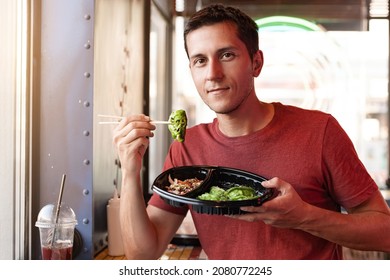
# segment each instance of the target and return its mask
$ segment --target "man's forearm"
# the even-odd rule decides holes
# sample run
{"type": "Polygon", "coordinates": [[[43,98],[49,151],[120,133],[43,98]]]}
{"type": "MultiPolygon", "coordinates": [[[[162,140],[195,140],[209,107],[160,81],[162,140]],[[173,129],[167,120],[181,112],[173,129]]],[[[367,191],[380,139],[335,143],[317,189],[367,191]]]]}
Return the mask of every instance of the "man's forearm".
{"type": "Polygon", "coordinates": [[[390,252],[390,240],[388,236],[390,229],[389,217],[388,213],[384,213],[379,211],[363,211],[358,213],[348,214],[344,214],[313,207],[310,211],[309,218],[304,221],[299,228],[314,235],[328,240],[343,246],[353,249],[362,250],[383,251],[390,252]]]}
{"type": "Polygon", "coordinates": [[[130,176],[128,177],[124,174],[122,178],[121,204],[120,211],[121,228],[122,236],[126,257],[129,259],[155,259],[159,257],[156,255],[157,241],[155,229],[147,214],[139,177],[135,177],[130,176]]]}

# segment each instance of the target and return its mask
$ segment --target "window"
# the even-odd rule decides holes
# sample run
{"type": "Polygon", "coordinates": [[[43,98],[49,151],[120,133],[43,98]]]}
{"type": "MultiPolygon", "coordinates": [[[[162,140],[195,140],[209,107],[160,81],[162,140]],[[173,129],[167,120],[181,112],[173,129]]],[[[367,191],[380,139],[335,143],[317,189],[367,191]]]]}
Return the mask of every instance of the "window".
{"type": "MultiPolygon", "coordinates": [[[[152,3],[151,12],[150,48],[150,69],[149,98],[149,115],[154,120],[168,120],[171,108],[170,103],[171,99],[171,76],[170,71],[172,64],[170,63],[171,58],[170,50],[171,34],[169,22],[164,16],[154,3],[152,3]]],[[[151,138],[149,148],[149,171],[148,175],[150,188],[154,179],[161,173],[170,142],[170,135],[166,125],[162,125],[158,124],[154,133],[155,137],[151,138]]]]}
{"type": "Polygon", "coordinates": [[[0,168],[0,184],[1,188],[0,205],[0,259],[25,259],[29,257],[27,246],[30,237],[28,220],[29,210],[28,156],[29,152],[28,109],[29,100],[28,95],[28,83],[27,68],[29,59],[27,50],[28,42],[27,35],[28,19],[27,15],[30,7],[26,1],[17,1],[9,0],[1,2],[0,17],[0,35],[2,43],[0,54],[0,93],[0,103],[3,107],[0,111],[0,117],[3,121],[0,127],[0,151],[1,155],[0,168]]]}

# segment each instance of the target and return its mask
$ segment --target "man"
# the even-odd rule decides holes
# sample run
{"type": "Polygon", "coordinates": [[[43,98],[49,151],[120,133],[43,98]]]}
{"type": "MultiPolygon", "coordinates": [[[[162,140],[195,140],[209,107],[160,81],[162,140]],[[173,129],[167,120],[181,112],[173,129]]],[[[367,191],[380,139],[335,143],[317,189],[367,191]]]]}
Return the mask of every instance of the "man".
{"type": "MultiPolygon", "coordinates": [[[[212,123],[198,125],[188,129],[184,143],[174,142],[167,156],[164,169],[186,165],[215,165],[232,167],[249,171],[271,179],[265,182],[264,187],[276,189],[280,195],[258,207],[242,207],[249,213],[230,217],[192,213],[193,218],[202,247],[210,259],[342,259],[341,246],[362,250],[390,251],[390,211],[378,188],[358,158],[351,142],[336,120],[331,116],[322,112],[305,110],[276,103],[263,103],[257,97],[254,87],[254,78],[260,74],[263,64],[263,53],[259,50],[257,27],[254,21],[237,9],[220,5],[212,5],[199,11],[191,17],[184,32],[186,49],[192,76],[201,98],[217,115],[212,123]],[[343,207],[349,214],[341,213],[343,207]]],[[[114,138],[122,165],[121,224],[126,256],[131,259],[155,259],[160,258],[189,209],[172,207],[164,203],[157,195],[153,196],[146,207],[142,193],[140,179],[141,162],[155,128],[146,115],[125,117],[114,131],[114,138]]]]}

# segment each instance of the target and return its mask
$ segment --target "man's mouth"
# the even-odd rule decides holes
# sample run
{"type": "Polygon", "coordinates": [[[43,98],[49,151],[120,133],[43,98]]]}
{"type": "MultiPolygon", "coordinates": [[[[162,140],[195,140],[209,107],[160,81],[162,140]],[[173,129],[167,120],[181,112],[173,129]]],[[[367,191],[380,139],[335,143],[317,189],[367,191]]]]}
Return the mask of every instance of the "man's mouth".
{"type": "Polygon", "coordinates": [[[225,91],[229,89],[229,87],[219,87],[221,88],[215,88],[209,89],[208,88],[207,93],[219,93],[225,91]]]}

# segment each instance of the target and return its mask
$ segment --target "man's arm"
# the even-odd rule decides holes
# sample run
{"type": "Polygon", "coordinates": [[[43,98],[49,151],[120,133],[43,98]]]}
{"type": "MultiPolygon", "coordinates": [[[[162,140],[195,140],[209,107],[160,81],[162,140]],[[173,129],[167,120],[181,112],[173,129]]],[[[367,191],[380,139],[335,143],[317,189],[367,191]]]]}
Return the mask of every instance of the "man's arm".
{"type": "Polygon", "coordinates": [[[324,209],[308,204],[302,200],[291,185],[277,178],[274,178],[262,184],[266,187],[271,187],[275,188],[279,191],[279,195],[275,198],[258,207],[242,207],[242,209],[253,213],[237,216],[236,218],[249,221],[254,221],[261,220],[270,225],[277,227],[299,229],[343,246],[359,250],[369,250],[390,252],[390,239],[388,235],[390,232],[390,210],[378,189],[369,199],[354,208],[346,209],[349,214],[344,214],[324,209]]]}
{"type": "Polygon", "coordinates": [[[358,206],[351,209],[346,209],[349,214],[342,214],[330,211],[325,211],[319,208],[308,209],[311,213],[301,227],[304,230],[312,234],[349,248],[360,250],[369,250],[390,252],[390,240],[389,236],[390,230],[390,216],[389,209],[379,190],[366,201],[358,206]]]}
{"type": "Polygon", "coordinates": [[[146,209],[141,185],[140,172],[142,165],[142,161],[149,144],[149,137],[153,137],[154,125],[150,123],[150,118],[143,115],[124,117],[113,132],[113,142],[115,143],[121,163],[122,177],[121,193],[120,218],[122,237],[126,257],[130,259],[156,259],[161,256],[183,219],[183,217],[178,215],[172,214],[151,206],[146,209]]]}
{"type": "Polygon", "coordinates": [[[137,180],[125,178],[123,180],[126,186],[122,185],[121,200],[120,217],[122,233],[122,238],[124,246],[125,254],[128,259],[158,259],[163,253],[183,220],[183,216],[170,213],[153,206],[145,207],[144,199],[137,180]]]}

